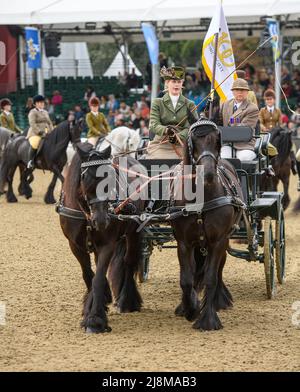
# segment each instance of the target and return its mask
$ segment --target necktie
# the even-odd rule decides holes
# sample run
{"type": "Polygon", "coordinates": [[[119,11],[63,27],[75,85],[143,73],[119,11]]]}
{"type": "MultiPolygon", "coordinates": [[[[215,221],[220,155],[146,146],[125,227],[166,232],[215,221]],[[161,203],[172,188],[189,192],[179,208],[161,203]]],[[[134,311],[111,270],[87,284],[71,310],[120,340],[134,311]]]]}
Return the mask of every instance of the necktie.
{"type": "Polygon", "coordinates": [[[233,109],[233,113],[237,110],[237,106],[238,105],[234,104],[233,109]]]}
{"type": "Polygon", "coordinates": [[[273,111],[271,108],[269,111],[270,115],[272,115],[273,111]]]}

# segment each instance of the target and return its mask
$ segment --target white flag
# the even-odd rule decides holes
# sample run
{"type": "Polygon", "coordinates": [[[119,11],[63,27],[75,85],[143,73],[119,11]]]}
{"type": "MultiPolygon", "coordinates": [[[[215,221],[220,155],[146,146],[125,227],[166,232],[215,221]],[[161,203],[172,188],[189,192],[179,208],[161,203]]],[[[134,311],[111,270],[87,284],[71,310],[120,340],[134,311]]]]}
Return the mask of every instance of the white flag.
{"type": "MultiPolygon", "coordinates": [[[[222,5],[221,3],[212,19],[207,33],[204,40],[202,51],[202,63],[205,71],[210,81],[212,81],[214,56],[215,50],[215,34],[219,32],[217,50],[216,67],[214,87],[215,89],[235,68],[235,62],[229,32],[222,5]]],[[[222,102],[229,99],[234,98],[231,89],[233,82],[237,77],[235,72],[216,90],[219,95],[222,102]]]]}

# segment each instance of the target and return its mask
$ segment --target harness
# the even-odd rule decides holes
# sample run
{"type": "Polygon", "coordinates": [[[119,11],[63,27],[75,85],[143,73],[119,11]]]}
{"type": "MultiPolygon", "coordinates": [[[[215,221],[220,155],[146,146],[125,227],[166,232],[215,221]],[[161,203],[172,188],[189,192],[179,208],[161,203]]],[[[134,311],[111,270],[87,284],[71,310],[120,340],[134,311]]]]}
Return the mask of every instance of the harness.
{"type": "MultiPolygon", "coordinates": [[[[216,162],[218,179],[222,185],[225,195],[214,198],[201,204],[193,203],[186,204],[185,206],[170,206],[165,213],[157,214],[147,211],[137,215],[136,207],[133,204],[120,202],[117,194],[114,200],[109,204],[108,213],[109,217],[121,221],[126,221],[133,220],[139,224],[144,223],[173,221],[183,216],[187,217],[192,215],[197,216],[197,222],[200,226],[200,232],[202,233],[200,237],[202,243],[201,249],[205,249],[205,240],[203,222],[203,213],[226,206],[231,206],[237,209],[239,213],[236,222],[233,226],[230,235],[238,228],[238,224],[244,211],[246,206],[239,196],[237,188],[233,178],[228,173],[225,167],[219,164],[219,155],[215,156],[212,152],[205,150],[196,160],[194,159],[192,137],[193,129],[200,125],[197,121],[190,129],[188,136],[188,153],[193,166],[197,166],[204,157],[209,157],[216,162]],[[124,206],[130,207],[125,211],[124,206]]],[[[70,218],[87,222],[87,236],[89,243],[92,243],[91,234],[93,229],[91,222],[91,206],[104,201],[96,197],[90,200],[85,196],[84,200],[89,211],[80,204],[81,210],[72,209],[64,206],[64,196],[62,192],[56,211],[61,215],[70,218]]],[[[116,167],[112,159],[98,159],[94,160],[89,160],[81,164],[81,176],[82,178],[90,167],[98,167],[104,165],[111,165],[115,171],[116,167]]],[[[202,121],[201,124],[209,125],[213,124],[213,128],[219,132],[215,124],[209,121],[202,121]]]]}

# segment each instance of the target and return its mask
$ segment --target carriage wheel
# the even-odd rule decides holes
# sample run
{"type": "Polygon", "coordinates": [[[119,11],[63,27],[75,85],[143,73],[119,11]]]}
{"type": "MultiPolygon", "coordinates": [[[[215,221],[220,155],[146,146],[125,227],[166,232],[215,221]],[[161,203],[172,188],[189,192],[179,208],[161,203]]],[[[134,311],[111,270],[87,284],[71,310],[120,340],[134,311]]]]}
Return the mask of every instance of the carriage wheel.
{"type": "Polygon", "coordinates": [[[147,240],[143,239],[142,244],[142,254],[139,265],[137,274],[139,282],[142,283],[148,280],[149,272],[150,257],[152,252],[153,248],[152,242],[147,240]]]}
{"type": "Polygon", "coordinates": [[[283,284],[285,280],[285,225],[283,208],[280,213],[280,215],[279,220],[276,220],[275,232],[276,246],[276,263],[277,277],[279,284],[283,284]]]}
{"type": "Polygon", "coordinates": [[[141,284],[147,280],[148,280],[149,272],[150,256],[146,256],[144,255],[140,263],[138,271],[138,279],[141,284]]]}
{"type": "Polygon", "coordinates": [[[265,275],[266,281],[267,295],[268,299],[272,299],[275,294],[275,277],[274,254],[274,246],[273,235],[272,230],[271,217],[267,216],[264,221],[264,259],[265,275]]]}

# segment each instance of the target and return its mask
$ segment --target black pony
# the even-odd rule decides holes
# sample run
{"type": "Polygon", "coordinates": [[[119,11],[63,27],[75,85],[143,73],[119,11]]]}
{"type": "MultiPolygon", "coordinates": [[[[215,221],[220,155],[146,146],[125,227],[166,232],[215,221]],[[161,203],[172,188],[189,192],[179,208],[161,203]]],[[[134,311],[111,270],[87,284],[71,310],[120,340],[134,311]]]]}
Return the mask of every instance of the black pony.
{"type": "MultiPolygon", "coordinates": [[[[234,169],[226,160],[220,160],[220,152],[221,144],[219,131],[213,122],[205,120],[199,120],[190,129],[187,143],[185,148],[184,165],[192,165],[195,174],[198,165],[204,165],[204,205],[201,214],[194,213],[187,216],[182,215],[172,221],[173,226],[178,246],[178,255],[180,266],[180,283],[182,290],[182,301],[175,311],[176,315],[183,316],[190,321],[196,320],[192,327],[202,330],[215,330],[223,328],[216,311],[232,306],[232,296],[222,280],[222,273],[226,259],[226,251],[228,247],[230,235],[242,215],[243,201],[242,191],[234,169]],[[204,288],[204,295],[201,305],[198,299],[198,293],[204,288]]],[[[191,202],[184,199],[175,201],[177,206],[184,206],[191,202]]],[[[200,185],[193,177],[193,189],[200,185]]]]}
{"type": "Polygon", "coordinates": [[[290,203],[289,188],[290,173],[292,164],[291,160],[292,140],[291,131],[278,127],[272,129],[270,141],[278,150],[278,155],[272,158],[270,162],[274,170],[275,176],[271,177],[263,176],[262,181],[262,189],[268,191],[277,191],[277,187],[280,180],[283,185],[284,194],[282,200],[282,204],[284,209],[286,209],[290,203]]]}
{"type": "MultiPolygon", "coordinates": [[[[109,268],[109,278],[116,304],[120,312],[131,312],[140,310],[142,302],[134,277],[139,265],[141,250],[141,233],[137,231],[138,225],[135,221],[122,221],[115,215],[110,213],[121,202],[117,194],[110,196],[99,195],[97,188],[99,183],[106,177],[99,174],[98,168],[105,170],[113,178],[115,174],[118,184],[120,179],[120,173],[118,169],[119,159],[110,160],[111,147],[101,152],[95,151],[89,143],[77,145],[78,153],[75,155],[69,168],[63,186],[60,210],[60,222],[62,230],[68,240],[71,250],[81,265],[83,276],[87,289],[84,301],[84,316],[82,325],[88,333],[97,333],[110,331],[106,313],[108,304],[112,301],[112,297],[109,284],[106,276],[109,268]],[[89,252],[94,254],[96,266],[96,275],[92,270],[89,252]]],[[[121,209],[121,215],[127,212],[139,214],[144,210],[144,200],[132,201],[121,209]]],[[[128,166],[138,165],[137,161],[130,157],[128,157],[128,166]]]]}
{"type": "MultiPolygon", "coordinates": [[[[67,160],[66,150],[69,142],[76,143],[80,141],[81,123],[76,123],[66,120],[59,124],[51,133],[47,134],[39,151],[36,160],[36,168],[53,172],[53,177],[46,194],[44,198],[45,203],[50,204],[55,203],[53,192],[58,178],[63,182],[64,179],[61,173],[67,160]]],[[[15,138],[7,145],[2,158],[2,163],[0,173],[0,194],[4,192],[4,186],[8,182],[8,189],[6,195],[8,202],[18,202],[13,190],[13,180],[16,169],[19,165],[21,169],[21,183],[19,188],[27,198],[31,197],[32,192],[27,178],[32,177],[32,171],[27,169],[28,158],[29,154],[29,143],[25,136],[20,136],[15,138]]]]}

